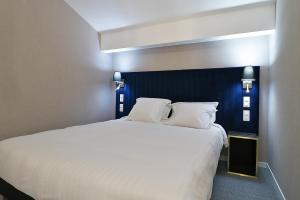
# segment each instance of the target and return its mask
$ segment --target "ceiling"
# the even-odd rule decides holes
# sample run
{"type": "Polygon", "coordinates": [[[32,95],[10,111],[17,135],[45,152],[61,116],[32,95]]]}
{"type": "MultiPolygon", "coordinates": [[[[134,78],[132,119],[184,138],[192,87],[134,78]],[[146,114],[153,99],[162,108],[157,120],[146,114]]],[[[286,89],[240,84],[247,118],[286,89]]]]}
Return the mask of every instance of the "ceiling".
{"type": "Polygon", "coordinates": [[[64,0],[77,12],[93,27],[99,32],[109,30],[121,28],[129,26],[142,24],[150,22],[158,22],[164,20],[169,20],[173,18],[183,17],[210,11],[227,8],[262,2],[268,2],[274,0],[64,0]]]}

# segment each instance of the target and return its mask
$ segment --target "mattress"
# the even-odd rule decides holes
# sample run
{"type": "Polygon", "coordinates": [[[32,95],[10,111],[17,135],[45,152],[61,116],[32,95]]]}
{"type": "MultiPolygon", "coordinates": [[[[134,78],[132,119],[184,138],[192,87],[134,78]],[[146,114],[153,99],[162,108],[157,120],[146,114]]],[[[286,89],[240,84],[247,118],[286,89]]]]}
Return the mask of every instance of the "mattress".
{"type": "Polygon", "coordinates": [[[227,143],[226,133],[220,125],[214,125],[209,129],[196,129],[141,122],[135,122],[124,120],[114,120],[110,121],[43,132],[37,134],[9,139],[0,142],[0,177],[21,191],[38,200],[93,200],[97,199],[110,200],[209,200],[211,195],[213,180],[222,146],[227,143]]]}

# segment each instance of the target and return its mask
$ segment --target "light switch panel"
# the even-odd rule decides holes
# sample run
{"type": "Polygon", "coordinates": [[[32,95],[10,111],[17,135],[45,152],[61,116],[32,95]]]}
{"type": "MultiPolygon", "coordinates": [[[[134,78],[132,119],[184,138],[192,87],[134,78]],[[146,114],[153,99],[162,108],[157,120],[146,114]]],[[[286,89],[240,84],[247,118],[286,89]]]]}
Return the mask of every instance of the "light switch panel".
{"type": "Polygon", "coordinates": [[[122,112],[124,111],[124,106],[125,105],[121,104],[119,106],[119,111],[122,112]]]}
{"type": "Polygon", "coordinates": [[[124,94],[120,94],[120,102],[124,102],[124,94]]]}
{"type": "Polygon", "coordinates": [[[243,121],[248,122],[250,121],[250,110],[243,110],[243,121]]]}
{"type": "Polygon", "coordinates": [[[250,108],[250,97],[248,96],[244,96],[243,99],[243,107],[246,108],[250,108]]]}

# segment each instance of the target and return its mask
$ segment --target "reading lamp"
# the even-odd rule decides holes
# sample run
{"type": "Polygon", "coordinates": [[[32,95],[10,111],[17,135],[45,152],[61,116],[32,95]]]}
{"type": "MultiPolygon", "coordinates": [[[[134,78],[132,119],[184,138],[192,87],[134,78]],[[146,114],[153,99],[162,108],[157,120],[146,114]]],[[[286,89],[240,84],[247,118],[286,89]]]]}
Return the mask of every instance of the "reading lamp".
{"type": "Polygon", "coordinates": [[[252,82],[255,81],[254,72],[254,70],[252,66],[248,66],[244,68],[242,81],[243,85],[243,89],[246,89],[246,93],[250,93],[250,89],[252,88],[252,82]]]}
{"type": "Polygon", "coordinates": [[[116,84],[117,87],[116,90],[121,89],[119,88],[124,87],[124,81],[121,76],[121,72],[114,72],[113,79],[113,80],[116,84]]]}

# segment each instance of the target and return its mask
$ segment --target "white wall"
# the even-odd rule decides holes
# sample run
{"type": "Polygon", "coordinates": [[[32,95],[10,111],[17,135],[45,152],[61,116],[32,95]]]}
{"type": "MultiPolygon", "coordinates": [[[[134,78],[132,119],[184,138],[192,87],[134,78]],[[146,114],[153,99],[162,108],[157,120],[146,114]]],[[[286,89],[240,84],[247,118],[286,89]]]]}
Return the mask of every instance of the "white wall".
{"type": "Polygon", "coordinates": [[[266,5],[258,5],[224,10],[208,14],[204,16],[195,16],[180,20],[156,24],[133,27],[118,30],[108,31],[101,33],[101,50],[116,50],[124,48],[145,48],[186,43],[193,43],[201,41],[210,41],[225,37],[232,37],[241,34],[245,34],[260,32],[266,33],[266,31],[273,30],[275,25],[275,5],[270,3],[266,5]]]}
{"type": "Polygon", "coordinates": [[[260,37],[246,38],[204,43],[197,44],[158,48],[133,51],[118,53],[113,54],[113,64],[114,70],[123,72],[134,71],[147,71],[162,70],[185,69],[211,68],[218,67],[237,67],[251,65],[255,65],[262,66],[261,70],[260,111],[260,135],[261,139],[260,152],[260,160],[266,161],[266,147],[267,143],[266,139],[267,129],[268,88],[269,58],[269,37],[265,36],[260,37]]]}
{"type": "Polygon", "coordinates": [[[22,1],[0,0],[0,140],[6,138],[75,125],[89,123],[111,119],[113,114],[111,69],[112,59],[111,55],[101,54],[98,39],[98,33],[92,28],[72,9],[62,0],[43,1],[39,0],[22,1]]]}
{"type": "Polygon", "coordinates": [[[300,145],[300,108],[299,106],[300,98],[300,16],[299,7],[300,9],[300,0],[277,0],[277,21],[276,33],[273,39],[272,37],[271,54],[270,83],[269,129],[268,138],[268,155],[270,165],[287,199],[292,200],[300,199],[300,145]]]}

